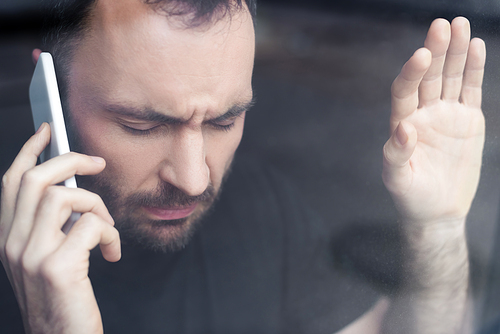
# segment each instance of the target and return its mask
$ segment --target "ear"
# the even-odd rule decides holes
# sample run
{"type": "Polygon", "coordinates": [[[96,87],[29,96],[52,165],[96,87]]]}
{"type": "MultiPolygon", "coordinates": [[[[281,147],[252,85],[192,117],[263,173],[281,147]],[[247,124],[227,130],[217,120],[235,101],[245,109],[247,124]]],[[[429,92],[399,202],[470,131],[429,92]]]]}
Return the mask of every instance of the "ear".
{"type": "Polygon", "coordinates": [[[37,48],[32,51],[32,58],[35,65],[36,65],[40,55],[42,51],[39,49],[37,48]]]}

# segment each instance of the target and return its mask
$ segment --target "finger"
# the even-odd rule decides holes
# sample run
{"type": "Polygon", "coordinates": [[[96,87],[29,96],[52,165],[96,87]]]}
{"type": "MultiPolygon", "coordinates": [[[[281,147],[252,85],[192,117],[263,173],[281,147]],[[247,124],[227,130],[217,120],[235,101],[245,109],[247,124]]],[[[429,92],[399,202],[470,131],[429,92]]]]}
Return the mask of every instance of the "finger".
{"type": "Polygon", "coordinates": [[[90,175],[99,173],[104,169],[105,164],[103,159],[97,158],[75,153],[69,153],[54,158],[25,172],[22,178],[15,210],[15,223],[11,229],[11,234],[14,235],[21,248],[26,243],[30,234],[37,209],[46,189],[51,185],[57,184],[76,174],[83,175],[90,175]]]}
{"type": "Polygon", "coordinates": [[[34,277],[35,279],[40,275],[49,282],[53,286],[66,286],[73,289],[76,284],[88,281],[89,260],[90,252],[96,246],[100,244],[103,250],[103,255],[108,261],[115,262],[119,260],[121,256],[121,252],[119,234],[117,230],[98,216],[89,212],[83,215],[74,225],[70,232],[56,250],[39,262],[32,268],[28,268],[25,273],[27,278],[34,277]]]}
{"type": "Polygon", "coordinates": [[[36,65],[38,61],[39,57],[42,52],[40,49],[37,48],[32,51],[32,59],[34,64],[36,65]]]}
{"type": "Polygon", "coordinates": [[[69,261],[71,261],[84,251],[88,252],[100,244],[100,246],[103,256],[107,261],[114,262],[118,261],[121,257],[121,245],[118,231],[112,226],[98,216],[92,213],[85,213],[75,224],[66,238],[64,242],[60,247],[60,251],[67,256],[69,261]]]}
{"type": "Polygon", "coordinates": [[[418,98],[418,89],[423,77],[429,68],[432,58],[430,51],[425,48],[421,48],[414,53],[413,55],[403,67],[401,72],[395,80],[391,88],[392,96],[392,109],[390,125],[392,134],[400,122],[414,112],[417,108],[419,103],[418,98]]]}
{"type": "Polygon", "coordinates": [[[444,66],[443,73],[443,78],[442,99],[449,101],[458,101],[462,88],[462,79],[468,51],[470,40],[470,25],[468,19],[461,17],[456,17],[451,24],[451,39],[444,66]]]}
{"type": "Polygon", "coordinates": [[[73,189],[62,186],[53,186],[48,188],[45,195],[40,203],[31,235],[25,252],[31,260],[36,262],[39,259],[52,252],[59,246],[66,236],[61,230],[62,227],[69,217],[72,212],[91,212],[112,226],[114,222],[102,200],[98,195],[82,189],[73,189]]]}
{"type": "Polygon", "coordinates": [[[432,52],[432,62],[429,69],[424,76],[419,88],[419,107],[428,106],[438,102],[441,98],[442,82],[442,74],[447,50],[449,46],[451,35],[451,30],[449,22],[443,19],[435,19],[431,25],[424,46],[432,52]]]}
{"type": "Polygon", "coordinates": [[[383,180],[387,188],[391,193],[400,195],[404,194],[405,190],[411,185],[412,175],[411,166],[409,162],[414,152],[417,141],[417,134],[416,130],[412,124],[408,122],[402,121],[397,127],[391,137],[386,143],[383,150],[384,151],[383,174],[382,173],[383,180]]]}
{"type": "MultiPolygon", "coordinates": [[[[4,245],[11,228],[12,223],[14,216],[16,200],[18,195],[22,176],[28,170],[36,166],[38,157],[50,141],[50,127],[47,123],[43,123],[36,132],[24,145],[8,170],[2,178],[2,189],[0,209],[0,246],[4,245]]],[[[0,247],[0,255],[2,255],[3,247],[0,247]]]]}
{"type": "Polygon", "coordinates": [[[482,83],[484,74],[484,70],[486,54],[485,42],[478,38],[474,38],[470,43],[464,74],[461,97],[462,102],[467,105],[477,108],[481,108],[482,92],[482,83]]]}
{"type": "Polygon", "coordinates": [[[100,196],[96,194],[80,188],[69,188],[62,186],[52,186],[47,189],[43,198],[40,203],[38,211],[36,215],[36,223],[34,227],[34,232],[36,229],[47,230],[60,230],[72,212],[80,212],[78,213],[92,212],[100,217],[114,227],[114,220],[113,220],[100,196]]]}

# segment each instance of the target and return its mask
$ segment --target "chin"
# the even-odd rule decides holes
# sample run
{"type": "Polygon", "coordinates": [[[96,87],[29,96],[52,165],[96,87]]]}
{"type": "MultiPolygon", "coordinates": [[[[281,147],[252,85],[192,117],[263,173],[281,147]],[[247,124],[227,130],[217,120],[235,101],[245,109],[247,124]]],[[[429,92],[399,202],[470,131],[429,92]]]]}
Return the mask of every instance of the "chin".
{"type": "Polygon", "coordinates": [[[177,252],[183,249],[188,245],[201,223],[203,218],[209,210],[200,208],[200,210],[185,218],[173,220],[152,220],[143,216],[125,220],[126,221],[117,221],[116,227],[120,233],[122,242],[126,245],[131,245],[140,247],[150,251],[168,253],[177,252]]]}
{"type": "Polygon", "coordinates": [[[179,251],[185,248],[190,241],[195,232],[196,226],[195,222],[190,222],[184,219],[173,221],[157,221],[143,222],[139,225],[129,226],[117,226],[123,243],[129,245],[138,246],[145,249],[157,252],[162,252],[166,253],[179,251]]]}

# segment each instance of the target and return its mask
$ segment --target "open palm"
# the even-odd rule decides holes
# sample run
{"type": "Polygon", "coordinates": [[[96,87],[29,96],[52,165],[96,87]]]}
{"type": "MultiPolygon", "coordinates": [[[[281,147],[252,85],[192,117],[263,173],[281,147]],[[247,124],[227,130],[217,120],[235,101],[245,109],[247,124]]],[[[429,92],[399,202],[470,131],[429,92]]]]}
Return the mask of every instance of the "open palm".
{"type": "Polygon", "coordinates": [[[403,219],[412,221],[425,222],[464,218],[467,214],[476,191],[479,179],[484,138],[484,119],[481,109],[481,89],[485,59],[485,50],[484,41],[476,38],[470,41],[470,27],[467,19],[459,17],[450,24],[444,19],[435,20],[429,30],[424,48],[417,50],[403,68],[392,87],[392,110],[390,123],[392,135],[384,147],[384,181],[394,200],[403,219]]]}

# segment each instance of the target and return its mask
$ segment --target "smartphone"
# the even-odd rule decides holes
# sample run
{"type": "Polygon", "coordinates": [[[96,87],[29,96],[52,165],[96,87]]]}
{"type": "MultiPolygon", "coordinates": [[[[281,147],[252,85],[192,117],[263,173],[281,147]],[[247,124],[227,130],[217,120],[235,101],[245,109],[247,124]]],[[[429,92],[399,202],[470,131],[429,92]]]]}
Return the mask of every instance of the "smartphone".
{"type": "MultiPolygon", "coordinates": [[[[69,143],[64,120],[61,101],[58,87],[56,77],[53,59],[50,53],[44,52],[39,56],[29,89],[29,95],[31,107],[35,130],[38,129],[43,122],[47,122],[50,126],[51,132],[51,140],[48,146],[40,155],[40,160],[42,163],[56,156],[70,152],[69,143]]],[[[72,226],[80,217],[81,213],[72,213],[62,230],[67,233],[72,226]]],[[[64,182],[64,185],[69,188],[77,188],[76,180],[74,176],[64,182]]]]}

